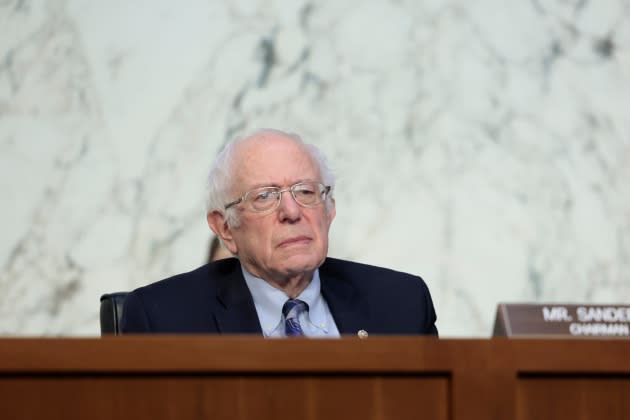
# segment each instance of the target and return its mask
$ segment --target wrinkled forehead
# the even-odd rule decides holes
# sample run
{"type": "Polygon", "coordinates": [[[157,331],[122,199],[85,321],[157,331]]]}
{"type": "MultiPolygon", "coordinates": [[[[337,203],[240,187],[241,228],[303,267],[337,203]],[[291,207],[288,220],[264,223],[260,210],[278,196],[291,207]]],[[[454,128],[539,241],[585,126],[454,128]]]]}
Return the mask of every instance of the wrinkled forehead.
{"type": "Polygon", "coordinates": [[[232,165],[234,178],[232,184],[234,190],[241,191],[262,186],[288,186],[301,181],[310,180],[321,181],[318,164],[309,152],[305,145],[287,137],[267,134],[245,140],[237,145],[234,151],[232,165]]]}

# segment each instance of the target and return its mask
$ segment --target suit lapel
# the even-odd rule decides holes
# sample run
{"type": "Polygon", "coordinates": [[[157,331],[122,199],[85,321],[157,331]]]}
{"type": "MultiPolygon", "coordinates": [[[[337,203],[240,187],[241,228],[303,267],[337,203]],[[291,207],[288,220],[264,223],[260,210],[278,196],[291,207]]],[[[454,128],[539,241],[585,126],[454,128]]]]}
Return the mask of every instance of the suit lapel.
{"type": "Polygon", "coordinates": [[[214,314],[219,333],[224,334],[244,334],[257,333],[262,335],[262,331],[258,317],[251,294],[247,286],[242,274],[240,263],[236,262],[230,272],[225,275],[218,276],[217,298],[219,302],[217,309],[214,314]]]}
{"type": "Polygon", "coordinates": [[[351,280],[348,273],[341,270],[337,270],[334,266],[338,264],[338,261],[327,259],[325,263],[320,267],[320,277],[322,294],[329,307],[340,334],[356,335],[359,330],[367,330],[369,333],[369,311],[367,305],[351,280]],[[334,265],[331,261],[335,261],[334,265]]]}

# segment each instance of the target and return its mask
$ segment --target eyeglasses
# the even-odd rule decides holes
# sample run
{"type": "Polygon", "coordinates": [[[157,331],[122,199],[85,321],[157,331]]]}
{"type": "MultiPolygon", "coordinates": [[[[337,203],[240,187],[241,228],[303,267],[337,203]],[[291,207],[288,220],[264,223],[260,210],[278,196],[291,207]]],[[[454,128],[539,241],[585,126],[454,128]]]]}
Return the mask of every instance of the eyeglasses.
{"type": "Polygon", "coordinates": [[[281,200],[282,193],[290,191],[295,201],[300,205],[304,207],[313,207],[319,204],[325,200],[332,187],[316,182],[301,182],[284,189],[276,187],[264,187],[255,189],[248,191],[242,196],[236,200],[225,205],[225,211],[243,201],[249,209],[257,213],[267,212],[271,212],[278,208],[281,200]]]}

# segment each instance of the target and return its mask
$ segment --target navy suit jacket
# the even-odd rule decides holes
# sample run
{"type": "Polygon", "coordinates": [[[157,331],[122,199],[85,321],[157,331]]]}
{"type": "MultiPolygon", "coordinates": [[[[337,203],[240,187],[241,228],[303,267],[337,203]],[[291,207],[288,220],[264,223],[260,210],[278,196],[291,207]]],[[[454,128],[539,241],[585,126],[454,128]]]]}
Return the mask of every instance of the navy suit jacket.
{"type": "MultiPolygon", "coordinates": [[[[135,290],[128,295],[125,301],[121,323],[122,333],[199,333],[222,334],[263,334],[252,297],[243,276],[240,263],[235,257],[208,264],[188,273],[180,274],[135,290]]],[[[383,268],[330,258],[327,258],[319,270],[322,294],[328,305],[340,333],[356,335],[359,330],[364,330],[371,334],[428,334],[437,335],[435,310],[427,286],[420,277],[383,268]]]]}

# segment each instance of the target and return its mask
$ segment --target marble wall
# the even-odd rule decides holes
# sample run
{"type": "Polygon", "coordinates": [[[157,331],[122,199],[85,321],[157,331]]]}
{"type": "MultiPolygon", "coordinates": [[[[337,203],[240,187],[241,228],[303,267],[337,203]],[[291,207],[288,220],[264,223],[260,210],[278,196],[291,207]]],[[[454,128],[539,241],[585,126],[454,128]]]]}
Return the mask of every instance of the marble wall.
{"type": "Polygon", "coordinates": [[[0,335],[98,335],[98,296],[107,291],[126,290],[202,264],[210,237],[203,210],[204,178],[213,157],[227,138],[262,127],[274,127],[299,133],[330,155],[338,172],[337,217],[332,227],[330,255],[399,269],[423,276],[432,290],[443,336],[489,336],[498,301],[630,303],[630,4],[625,0],[494,0],[254,1],[0,0],[0,179],[2,234],[0,241],[0,335]]]}

